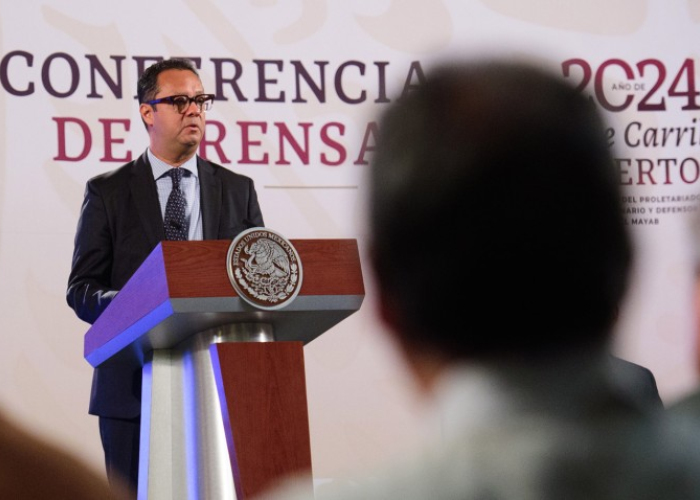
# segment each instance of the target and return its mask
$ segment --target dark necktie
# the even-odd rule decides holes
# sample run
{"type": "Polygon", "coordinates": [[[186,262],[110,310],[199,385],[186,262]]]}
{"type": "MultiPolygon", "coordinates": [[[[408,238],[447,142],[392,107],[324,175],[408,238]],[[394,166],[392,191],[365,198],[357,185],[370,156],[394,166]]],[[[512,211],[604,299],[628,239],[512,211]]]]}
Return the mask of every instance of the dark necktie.
{"type": "Polygon", "coordinates": [[[172,189],[166,204],[164,220],[165,235],[167,240],[180,241],[187,240],[188,232],[186,217],[186,200],[180,186],[181,179],[185,173],[182,168],[171,168],[167,173],[172,179],[172,189]]]}

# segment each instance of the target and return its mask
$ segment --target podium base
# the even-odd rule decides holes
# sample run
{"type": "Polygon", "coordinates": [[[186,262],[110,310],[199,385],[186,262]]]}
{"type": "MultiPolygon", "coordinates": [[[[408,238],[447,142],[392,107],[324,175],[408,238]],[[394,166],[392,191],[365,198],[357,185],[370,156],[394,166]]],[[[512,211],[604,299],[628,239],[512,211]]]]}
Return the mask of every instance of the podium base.
{"type": "MultiPolygon", "coordinates": [[[[144,364],[143,374],[139,485],[138,500],[244,500],[246,493],[243,483],[247,478],[233,467],[237,462],[231,422],[236,419],[218,393],[225,394],[232,382],[221,377],[221,371],[238,370],[230,365],[243,361],[226,358],[222,366],[216,346],[233,345],[247,346],[268,343],[269,348],[276,346],[271,325],[246,323],[220,326],[194,335],[174,348],[154,350],[150,359],[144,364]]],[[[239,370],[255,373],[260,369],[246,362],[239,370]]],[[[305,385],[302,400],[306,404],[305,385]]],[[[308,432],[308,416],[305,424],[308,432]]],[[[301,375],[303,380],[303,357],[301,375]]]]}

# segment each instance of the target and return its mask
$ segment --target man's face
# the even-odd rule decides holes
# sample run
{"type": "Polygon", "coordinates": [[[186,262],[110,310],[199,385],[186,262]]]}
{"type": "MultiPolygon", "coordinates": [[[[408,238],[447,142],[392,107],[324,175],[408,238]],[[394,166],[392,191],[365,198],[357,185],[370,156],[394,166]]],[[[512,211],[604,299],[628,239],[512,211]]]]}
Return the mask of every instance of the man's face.
{"type": "MultiPolygon", "coordinates": [[[[167,161],[176,162],[184,161],[194,154],[203,137],[205,121],[205,113],[199,111],[197,105],[191,102],[183,113],[179,113],[176,107],[164,101],[154,105],[140,104],[140,112],[149,132],[151,149],[155,155],[167,161]]],[[[194,73],[188,70],[171,69],[164,71],[158,75],[158,91],[154,99],[177,95],[185,95],[191,97],[204,93],[201,81],[194,73]]]]}

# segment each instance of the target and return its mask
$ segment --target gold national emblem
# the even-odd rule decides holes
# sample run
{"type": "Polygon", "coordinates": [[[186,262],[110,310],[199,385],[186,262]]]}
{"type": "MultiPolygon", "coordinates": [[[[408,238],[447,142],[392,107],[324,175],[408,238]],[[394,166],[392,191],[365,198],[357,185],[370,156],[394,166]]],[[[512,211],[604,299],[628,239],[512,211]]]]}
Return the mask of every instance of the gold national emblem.
{"type": "Polygon", "coordinates": [[[301,262],[296,250],[288,240],[279,234],[268,229],[256,226],[241,233],[231,243],[227,257],[227,269],[229,278],[238,295],[247,302],[257,308],[268,310],[280,309],[288,305],[297,295],[302,285],[302,269],[301,262]]]}

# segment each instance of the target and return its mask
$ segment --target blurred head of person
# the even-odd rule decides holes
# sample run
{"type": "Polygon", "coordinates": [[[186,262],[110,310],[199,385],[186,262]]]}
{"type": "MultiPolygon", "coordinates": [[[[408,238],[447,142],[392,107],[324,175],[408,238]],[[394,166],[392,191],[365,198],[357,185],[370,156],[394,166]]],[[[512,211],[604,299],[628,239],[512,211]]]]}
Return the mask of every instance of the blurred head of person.
{"type": "Polygon", "coordinates": [[[380,293],[381,315],[404,347],[413,355],[447,362],[508,356],[524,359],[606,344],[625,288],[631,261],[631,247],[621,211],[619,182],[600,116],[591,100],[554,74],[531,64],[500,60],[444,64],[427,73],[425,84],[390,106],[380,118],[376,152],[370,170],[369,214],[372,262],[380,293]]]}

